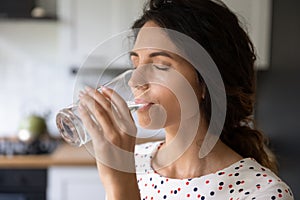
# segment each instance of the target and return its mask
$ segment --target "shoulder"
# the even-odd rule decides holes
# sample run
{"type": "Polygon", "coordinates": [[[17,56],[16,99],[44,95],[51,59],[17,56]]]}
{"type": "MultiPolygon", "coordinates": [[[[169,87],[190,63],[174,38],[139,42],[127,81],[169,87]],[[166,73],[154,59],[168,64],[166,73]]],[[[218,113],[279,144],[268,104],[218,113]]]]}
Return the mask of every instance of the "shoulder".
{"type": "Polygon", "coordinates": [[[238,191],[241,198],[247,197],[250,199],[262,200],[267,199],[272,199],[293,200],[293,196],[291,190],[286,183],[282,181],[279,177],[270,170],[264,167],[254,160],[250,158],[246,158],[234,164],[225,170],[224,171],[226,172],[232,188],[232,191],[238,191]]]}

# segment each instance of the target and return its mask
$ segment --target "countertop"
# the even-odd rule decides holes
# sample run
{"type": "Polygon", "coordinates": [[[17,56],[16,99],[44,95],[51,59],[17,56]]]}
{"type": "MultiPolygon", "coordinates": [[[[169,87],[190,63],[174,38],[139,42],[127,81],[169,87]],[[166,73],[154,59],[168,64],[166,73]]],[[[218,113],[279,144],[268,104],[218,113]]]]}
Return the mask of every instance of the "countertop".
{"type": "MultiPolygon", "coordinates": [[[[76,147],[69,145],[66,143],[61,143],[54,151],[54,152],[50,154],[34,155],[16,155],[10,156],[0,155],[0,169],[7,168],[47,168],[53,166],[96,166],[96,161],[94,157],[90,154],[87,148],[92,149],[90,145],[80,147],[76,147]]],[[[158,138],[152,137],[154,138],[144,138],[146,139],[140,138],[136,140],[137,144],[148,142],[160,141],[163,138],[158,138]]]]}
{"type": "Polygon", "coordinates": [[[71,146],[67,144],[60,144],[54,152],[50,154],[46,155],[24,155],[4,156],[0,155],[0,168],[47,168],[53,166],[96,166],[95,160],[89,153],[84,146],[79,148],[71,146]]]}

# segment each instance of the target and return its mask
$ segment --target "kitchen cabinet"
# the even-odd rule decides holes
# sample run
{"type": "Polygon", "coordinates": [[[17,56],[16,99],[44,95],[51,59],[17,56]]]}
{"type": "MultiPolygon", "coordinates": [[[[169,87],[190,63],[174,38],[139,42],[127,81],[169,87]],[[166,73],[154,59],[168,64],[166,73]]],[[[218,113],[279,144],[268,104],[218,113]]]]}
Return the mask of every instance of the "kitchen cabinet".
{"type": "Polygon", "coordinates": [[[3,200],[46,200],[46,185],[47,169],[28,169],[6,168],[0,168],[0,199],[3,200]]]}
{"type": "MultiPolygon", "coordinates": [[[[63,32],[64,38],[65,53],[71,62],[78,64],[100,43],[114,35],[123,31],[128,30],[131,24],[138,16],[142,12],[142,8],[146,0],[125,0],[113,0],[109,1],[103,0],[78,0],[74,1],[68,0],[63,0],[59,2],[60,13],[60,17],[66,26],[63,32]]],[[[234,12],[238,14],[239,18],[243,25],[247,29],[256,49],[258,59],[256,63],[256,68],[262,70],[267,69],[270,63],[270,44],[272,0],[223,0],[234,12]]],[[[106,55],[97,55],[99,59],[95,62],[101,61],[101,57],[106,55]]]]}
{"type": "MultiPolygon", "coordinates": [[[[29,193],[34,190],[35,196],[47,194],[47,200],[80,200],[84,199],[93,200],[105,199],[105,193],[97,171],[95,158],[84,148],[78,148],[65,144],[61,144],[52,154],[30,155],[0,156],[0,198],[13,190],[17,195],[22,194],[18,191],[24,191],[26,187],[26,192],[29,193]]],[[[36,198],[41,200],[46,198],[36,198]]]]}
{"type": "Polygon", "coordinates": [[[256,49],[258,58],[256,64],[256,68],[260,70],[265,70],[269,67],[270,63],[270,51],[271,29],[272,7],[272,0],[223,0],[223,2],[237,14],[244,27],[246,27],[254,45],[256,49]]]}
{"type": "Polygon", "coordinates": [[[27,19],[23,20],[7,19],[2,19],[0,22],[0,55],[1,63],[3,67],[10,64],[19,66],[26,64],[32,64],[33,62],[44,63],[54,63],[58,60],[59,48],[59,35],[60,23],[55,20],[32,20],[27,19]]]}
{"type": "MultiPolygon", "coordinates": [[[[69,60],[71,64],[79,65],[90,53],[98,44],[123,31],[129,30],[131,24],[142,10],[143,0],[109,0],[111,1],[103,0],[62,0],[58,2],[58,14],[60,19],[64,26],[61,30],[61,39],[63,46],[63,50],[65,57],[69,60]]],[[[101,62],[101,57],[106,55],[96,55],[96,62],[101,62]]]]}
{"type": "Polygon", "coordinates": [[[47,200],[80,200],[84,199],[93,200],[105,199],[105,192],[98,175],[97,168],[94,166],[84,166],[86,167],[78,166],[53,166],[48,168],[48,179],[47,200]]]}

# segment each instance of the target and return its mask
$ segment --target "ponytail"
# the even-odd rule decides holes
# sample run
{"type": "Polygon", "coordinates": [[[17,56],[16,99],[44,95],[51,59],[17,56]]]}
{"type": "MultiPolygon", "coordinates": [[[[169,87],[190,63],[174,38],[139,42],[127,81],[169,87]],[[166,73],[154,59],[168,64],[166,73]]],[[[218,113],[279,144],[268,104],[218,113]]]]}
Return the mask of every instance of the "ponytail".
{"type": "Polygon", "coordinates": [[[249,157],[253,158],[262,165],[270,169],[275,173],[279,173],[278,172],[277,164],[275,156],[268,147],[268,141],[260,131],[254,129],[247,126],[239,126],[229,130],[224,130],[221,136],[221,140],[235,151],[245,158],[249,157]]]}

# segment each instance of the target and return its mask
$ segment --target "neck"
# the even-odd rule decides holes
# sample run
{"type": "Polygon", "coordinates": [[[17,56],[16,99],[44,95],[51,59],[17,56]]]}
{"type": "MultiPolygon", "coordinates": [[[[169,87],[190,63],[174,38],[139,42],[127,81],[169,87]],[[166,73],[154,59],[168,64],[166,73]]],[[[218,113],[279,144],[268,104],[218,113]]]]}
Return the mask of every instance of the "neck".
{"type": "Polygon", "coordinates": [[[166,127],[165,130],[166,135],[165,136],[165,143],[166,145],[170,145],[174,142],[176,141],[176,144],[182,143],[186,143],[189,138],[191,143],[192,142],[202,143],[203,140],[206,134],[207,128],[207,126],[204,120],[201,120],[198,125],[194,122],[197,121],[193,119],[189,119],[187,120],[175,125],[166,127]]]}
{"type": "Polygon", "coordinates": [[[181,126],[166,127],[166,136],[165,143],[157,153],[153,161],[153,167],[159,173],[165,176],[175,178],[188,178],[197,177],[218,171],[243,158],[219,140],[209,154],[203,158],[199,159],[199,153],[207,130],[207,126],[202,120],[197,127],[199,128],[194,129],[195,124],[195,120],[187,120],[181,123],[181,126]]]}

